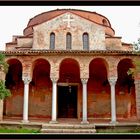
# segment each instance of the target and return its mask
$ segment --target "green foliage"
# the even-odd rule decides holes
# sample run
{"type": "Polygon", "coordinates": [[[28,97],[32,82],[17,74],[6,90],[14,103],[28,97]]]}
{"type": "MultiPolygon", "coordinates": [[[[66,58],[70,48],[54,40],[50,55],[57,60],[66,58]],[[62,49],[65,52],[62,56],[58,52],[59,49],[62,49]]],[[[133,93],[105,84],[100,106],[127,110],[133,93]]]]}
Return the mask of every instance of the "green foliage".
{"type": "Polygon", "coordinates": [[[133,45],[135,51],[140,51],[140,38],[138,38],[137,42],[134,42],[133,45]]]}
{"type": "MultiPolygon", "coordinates": [[[[140,73],[140,61],[133,61],[133,66],[134,64],[135,68],[129,68],[129,70],[127,72],[128,75],[132,75],[134,78],[134,75],[138,75],[136,74],[140,73]]],[[[138,38],[137,42],[134,42],[133,45],[134,49],[133,54],[138,55],[136,56],[140,56],[140,38],[138,38]]]]}
{"type": "MultiPolygon", "coordinates": [[[[129,68],[129,70],[127,72],[128,75],[132,75],[132,78],[134,78],[134,76],[137,76],[135,75],[140,74],[140,61],[136,60],[132,62],[135,68],[129,68]]],[[[139,37],[138,41],[133,43],[134,49],[133,54],[137,55],[135,56],[140,56],[140,39],[139,37]]]]}
{"type": "Polygon", "coordinates": [[[0,128],[0,133],[40,133],[40,130],[28,129],[24,128],[18,129],[14,129],[4,128],[0,128]]]}
{"type": "Polygon", "coordinates": [[[4,71],[2,72],[7,73],[8,72],[8,68],[9,66],[5,61],[5,55],[0,53],[0,71],[4,71]]]}
{"type": "Polygon", "coordinates": [[[4,81],[0,80],[0,99],[4,99],[9,96],[11,96],[11,93],[9,89],[6,89],[6,87],[4,81]]]}
{"type": "Polygon", "coordinates": [[[140,72],[140,61],[135,61],[134,64],[136,67],[136,68],[135,72],[138,73],[140,72]]]}
{"type": "MultiPolygon", "coordinates": [[[[4,99],[9,96],[11,95],[11,93],[9,89],[6,89],[5,83],[1,78],[0,80],[0,99],[4,99]]],[[[8,72],[8,68],[9,66],[5,61],[5,55],[0,53],[0,71],[4,71],[2,72],[7,73],[8,72]]]]}
{"type": "Polygon", "coordinates": [[[127,72],[128,75],[132,75],[132,78],[134,78],[134,76],[138,74],[139,72],[140,74],[140,61],[133,61],[132,64],[136,67],[134,68],[129,68],[129,70],[127,72]]]}
{"type": "Polygon", "coordinates": [[[117,129],[118,128],[110,129],[112,128],[108,129],[110,128],[106,129],[107,128],[103,129],[98,129],[97,128],[96,133],[116,133],[114,134],[121,133],[140,133],[140,128],[138,127],[132,129],[131,127],[129,131],[129,129],[121,129],[123,128],[117,129]]]}
{"type": "Polygon", "coordinates": [[[136,127],[136,128],[130,131],[132,133],[140,133],[140,127],[136,127]]]}
{"type": "Polygon", "coordinates": [[[135,69],[133,68],[129,68],[129,70],[127,72],[128,75],[132,75],[132,77],[134,77],[135,71],[135,69]]]}

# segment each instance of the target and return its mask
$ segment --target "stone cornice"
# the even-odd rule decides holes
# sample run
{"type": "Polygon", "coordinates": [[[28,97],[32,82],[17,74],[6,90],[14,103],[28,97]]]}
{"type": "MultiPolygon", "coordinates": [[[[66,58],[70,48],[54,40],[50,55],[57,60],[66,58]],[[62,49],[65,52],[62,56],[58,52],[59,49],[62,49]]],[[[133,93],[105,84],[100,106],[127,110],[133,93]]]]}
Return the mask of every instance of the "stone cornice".
{"type": "Polygon", "coordinates": [[[117,55],[115,56],[126,55],[128,56],[133,55],[137,55],[139,54],[132,52],[134,51],[130,51],[114,50],[87,50],[89,51],[81,50],[28,50],[24,51],[18,50],[20,51],[0,51],[0,53],[5,54],[7,56],[14,56],[12,55],[17,56],[22,55],[26,56],[37,55],[89,55],[87,56],[94,55],[104,55],[109,56],[113,55],[113,56],[117,55]]]}

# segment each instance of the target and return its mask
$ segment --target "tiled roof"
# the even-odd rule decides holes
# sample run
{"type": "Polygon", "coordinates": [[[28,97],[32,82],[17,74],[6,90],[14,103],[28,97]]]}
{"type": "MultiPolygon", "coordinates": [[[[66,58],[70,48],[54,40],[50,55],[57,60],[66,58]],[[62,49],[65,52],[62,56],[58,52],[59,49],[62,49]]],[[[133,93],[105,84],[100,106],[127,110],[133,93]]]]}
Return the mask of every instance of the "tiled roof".
{"type": "Polygon", "coordinates": [[[115,32],[112,28],[110,22],[106,17],[95,12],[86,11],[82,10],[74,9],[57,9],[55,10],[54,10],[42,13],[36,16],[29,20],[27,27],[24,30],[24,34],[25,36],[29,35],[33,33],[33,26],[37,25],[52,19],[58,16],[67,12],[70,12],[84,18],[93,22],[100,25],[104,26],[106,28],[107,32],[111,32],[108,34],[112,34],[112,36],[115,32]],[[107,21],[107,25],[105,25],[103,24],[103,20],[104,19],[107,21]]]}

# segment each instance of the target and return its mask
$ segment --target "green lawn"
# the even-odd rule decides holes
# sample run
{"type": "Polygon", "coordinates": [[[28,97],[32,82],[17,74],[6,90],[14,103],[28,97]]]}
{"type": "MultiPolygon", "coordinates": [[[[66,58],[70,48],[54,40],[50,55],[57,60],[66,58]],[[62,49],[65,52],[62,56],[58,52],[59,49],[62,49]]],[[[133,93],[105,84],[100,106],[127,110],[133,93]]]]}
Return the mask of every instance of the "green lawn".
{"type": "MultiPolygon", "coordinates": [[[[29,134],[41,133],[40,130],[33,129],[21,128],[15,128],[17,129],[13,128],[15,129],[5,128],[0,128],[0,133],[31,133],[29,134]]],[[[121,130],[117,129],[98,129],[97,128],[96,133],[139,133],[140,135],[140,128],[136,128],[132,130],[119,129],[121,130]]]]}
{"type": "Polygon", "coordinates": [[[40,133],[40,131],[39,130],[29,129],[24,128],[18,129],[14,129],[4,128],[0,128],[0,133],[40,133]]]}

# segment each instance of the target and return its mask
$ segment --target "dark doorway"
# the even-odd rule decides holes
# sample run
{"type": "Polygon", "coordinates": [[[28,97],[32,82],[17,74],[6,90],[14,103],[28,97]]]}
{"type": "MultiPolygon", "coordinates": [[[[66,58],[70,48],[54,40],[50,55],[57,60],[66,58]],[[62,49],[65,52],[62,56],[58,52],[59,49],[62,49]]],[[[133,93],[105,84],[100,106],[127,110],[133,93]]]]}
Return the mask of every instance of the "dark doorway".
{"type": "Polygon", "coordinates": [[[77,86],[58,86],[58,118],[77,118],[77,86]]]}

